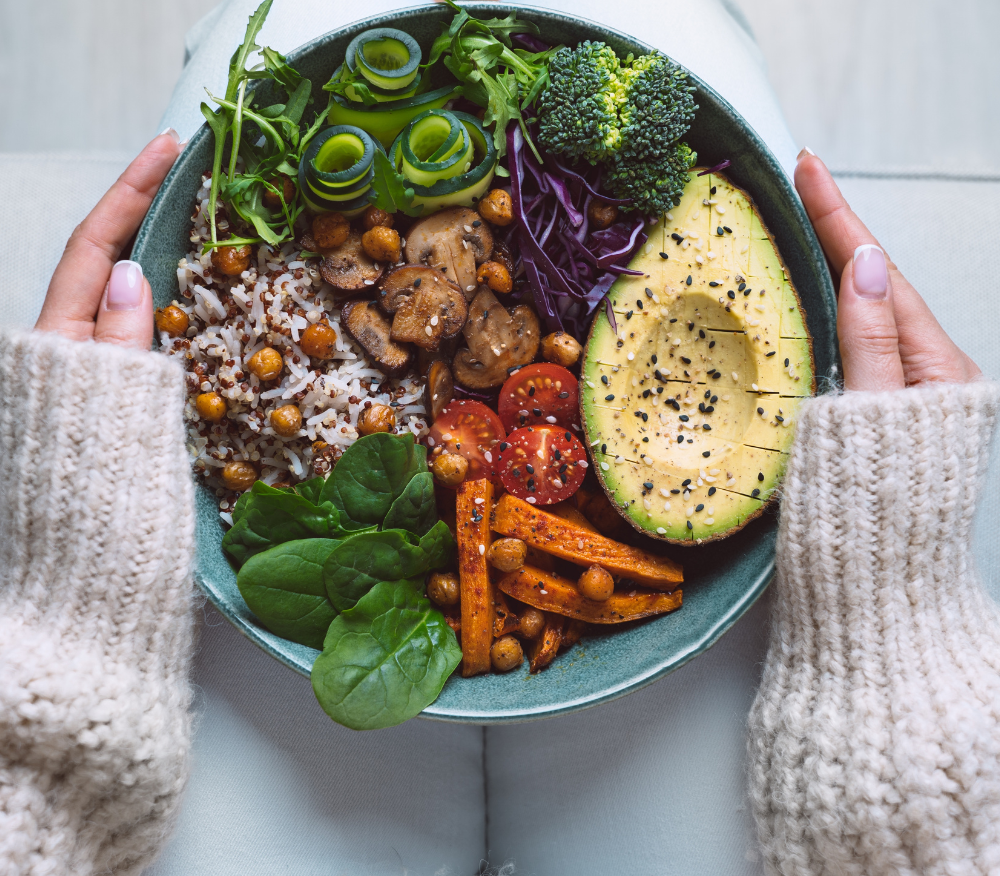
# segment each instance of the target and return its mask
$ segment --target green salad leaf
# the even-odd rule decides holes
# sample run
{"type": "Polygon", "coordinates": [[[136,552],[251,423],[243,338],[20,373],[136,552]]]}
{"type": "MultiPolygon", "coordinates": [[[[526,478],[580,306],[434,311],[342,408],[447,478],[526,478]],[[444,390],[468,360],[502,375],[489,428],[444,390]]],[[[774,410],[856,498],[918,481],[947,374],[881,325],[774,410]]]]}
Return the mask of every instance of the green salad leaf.
{"type": "Polygon", "coordinates": [[[455,544],[450,531],[444,521],[438,521],[421,539],[405,530],[394,529],[356,535],[340,543],[325,560],[323,572],[327,595],[332,605],[340,612],[352,608],[360,598],[379,582],[422,577],[431,570],[447,564],[454,552],[455,544]]]}
{"type": "Polygon", "coordinates": [[[330,555],[342,542],[321,537],[287,542],[251,557],[242,567],[237,577],[237,584],[241,594],[254,615],[275,635],[321,650],[327,629],[338,613],[327,597],[323,568],[330,555]]]}
{"type": "Polygon", "coordinates": [[[423,209],[422,205],[414,206],[415,193],[413,188],[407,186],[408,180],[401,174],[397,173],[390,160],[381,150],[377,150],[373,162],[374,173],[368,200],[376,207],[390,213],[399,211],[409,216],[419,216],[423,209]]]}
{"type": "Polygon", "coordinates": [[[323,651],[314,664],[311,675],[313,690],[324,711],[338,723],[356,730],[378,729],[396,725],[418,714],[436,699],[449,676],[460,663],[462,656],[455,634],[443,617],[421,593],[421,582],[404,581],[378,583],[350,609],[333,620],[326,635],[323,651]]]}
{"type": "Polygon", "coordinates": [[[429,472],[424,472],[414,476],[390,507],[382,524],[383,529],[403,529],[420,536],[428,532],[437,521],[437,507],[435,499],[433,475],[429,472]]]}

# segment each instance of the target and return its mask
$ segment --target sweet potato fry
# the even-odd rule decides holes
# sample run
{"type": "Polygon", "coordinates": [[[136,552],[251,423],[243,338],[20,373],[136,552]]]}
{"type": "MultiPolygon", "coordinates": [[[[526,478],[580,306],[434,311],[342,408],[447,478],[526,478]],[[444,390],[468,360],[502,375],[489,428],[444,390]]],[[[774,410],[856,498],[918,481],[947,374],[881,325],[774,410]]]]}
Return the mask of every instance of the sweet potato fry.
{"type": "Polygon", "coordinates": [[[683,580],[682,567],[673,561],[607,538],[569,522],[555,515],[539,509],[506,493],[495,506],[492,521],[492,530],[505,536],[520,538],[533,547],[583,566],[600,565],[614,575],[624,577],[649,588],[671,591],[683,580]]]}
{"type": "Polygon", "coordinates": [[[682,605],[682,594],[679,589],[671,593],[655,592],[638,592],[634,594],[615,593],[605,602],[596,602],[583,597],[572,582],[565,578],[528,566],[504,576],[498,583],[498,588],[509,596],[541,610],[564,615],[570,618],[597,624],[611,624],[634,620],[675,610],[682,605]]]}
{"type": "Polygon", "coordinates": [[[577,643],[583,635],[588,632],[589,625],[583,621],[575,619],[568,621],[567,625],[562,637],[561,649],[568,649],[577,643]]]}
{"type": "Polygon", "coordinates": [[[555,659],[562,644],[566,623],[565,618],[555,614],[548,614],[546,618],[546,625],[542,635],[532,643],[529,658],[529,666],[531,674],[537,672],[549,664],[555,659]]]}
{"type": "Polygon", "coordinates": [[[493,590],[485,555],[491,540],[489,521],[493,500],[493,484],[487,479],[462,482],[457,489],[456,508],[457,539],[460,587],[462,646],[463,653],[462,676],[467,677],[489,671],[494,619],[493,590]]]}
{"type": "Polygon", "coordinates": [[[517,631],[519,627],[519,618],[511,609],[509,604],[504,594],[498,591],[495,595],[495,610],[493,632],[494,638],[499,638],[505,635],[513,633],[517,631]]]}
{"type": "Polygon", "coordinates": [[[598,529],[586,518],[582,512],[578,509],[569,501],[550,506],[548,510],[551,513],[574,525],[587,530],[598,535],[599,533],[598,529]]]}

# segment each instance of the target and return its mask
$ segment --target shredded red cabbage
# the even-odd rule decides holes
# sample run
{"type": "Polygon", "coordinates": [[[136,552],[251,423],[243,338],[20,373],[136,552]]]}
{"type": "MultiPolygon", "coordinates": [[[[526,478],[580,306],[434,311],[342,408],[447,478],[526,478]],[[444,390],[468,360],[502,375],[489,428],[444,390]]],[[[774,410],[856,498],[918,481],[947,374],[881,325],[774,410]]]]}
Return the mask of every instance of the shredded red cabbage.
{"type": "Polygon", "coordinates": [[[697,176],[701,176],[712,173],[716,173],[727,168],[731,165],[730,159],[726,159],[716,165],[698,173],[697,176]]]}
{"type": "Polygon", "coordinates": [[[609,320],[617,332],[617,326],[607,293],[617,276],[623,274],[642,275],[626,268],[629,261],[646,240],[643,217],[620,221],[603,230],[590,231],[587,210],[593,200],[615,205],[630,203],[600,193],[600,169],[571,170],[545,154],[543,167],[525,147],[524,135],[518,125],[512,123],[507,129],[508,157],[517,240],[521,259],[531,290],[535,306],[549,331],[568,330],[580,339],[586,335],[592,314],[603,300],[609,320]]]}

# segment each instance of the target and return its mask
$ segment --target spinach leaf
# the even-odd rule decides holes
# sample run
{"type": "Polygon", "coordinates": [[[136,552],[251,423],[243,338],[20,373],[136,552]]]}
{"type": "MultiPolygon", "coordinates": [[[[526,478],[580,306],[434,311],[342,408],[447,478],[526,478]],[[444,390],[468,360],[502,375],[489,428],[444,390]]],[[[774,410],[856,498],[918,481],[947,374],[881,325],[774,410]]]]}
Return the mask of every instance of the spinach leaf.
{"type": "Polygon", "coordinates": [[[316,697],[325,712],[338,723],[356,730],[383,728],[396,725],[418,714],[437,698],[447,679],[461,661],[462,654],[454,633],[443,617],[420,592],[419,582],[381,582],[361,599],[354,608],[341,614],[330,624],[322,653],[314,663],[311,678],[316,697]]]}
{"type": "Polygon", "coordinates": [[[323,566],[330,554],[341,542],[332,539],[313,538],[286,542],[248,559],[237,576],[237,585],[249,608],[267,629],[279,636],[316,649],[322,649],[325,635],[337,612],[327,598],[323,575],[323,566]]]}
{"type": "Polygon", "coordinates": [[[254,486],[237,503],[234,513],[234,526],[225,534],[221,546],[238,565],[242,565],[252,556],[277,544],[304,538],[327,538],[344,532],[338,524],[339,514],[332,505],[317,505],[294,493],[270,487],[259,481],[254,486]]]}
{"type": "Polygon", "coordinates": [[[404,490],[392,504],[382,524],[382,529],[403,529],[420,536],[428,532],[437,521],[437,508],[435,500],[433,476],[429,471],[416,475],[411,479],[404,490]]]}
{"type": "Polygon", "coordinates": [[[359,439],[345,451],[328,478],[320,497],[324,501],[331,501],[341,513],[341,525],[348,529],[352,529],[381,524],[394,502],[403,492],[410,480],[416,475],[427,471],[425,447],[415,444],[414,435],[397,436],[386,433],[375,433],[359,439]]]}
{"type": "Polygon", "coordinates": [[[328,557],[324,566],[324,579],[329,599],[338,611],[349,610],[369,591],[379,583],[421,577],[430,570],[448,564],[454,548],[454,540],[446,524],[440,520],[421,538],[399,529],[356,535],[342,542],[328,557]]]}
{"type": "Polygon", "coordinates": [[[321,496],[326,479],[321,476],[296,484],[293,490],[303,497],[317,505],[322,504],[323,500],[321,496]]]}

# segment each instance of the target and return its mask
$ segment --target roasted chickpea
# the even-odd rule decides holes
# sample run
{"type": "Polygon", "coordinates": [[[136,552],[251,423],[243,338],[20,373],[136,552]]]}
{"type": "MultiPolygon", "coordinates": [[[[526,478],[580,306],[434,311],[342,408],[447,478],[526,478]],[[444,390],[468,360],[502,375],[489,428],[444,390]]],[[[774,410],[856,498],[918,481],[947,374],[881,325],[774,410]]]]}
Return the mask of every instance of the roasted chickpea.
{"type": "Polygon", "coordinates": [[[345,242],[350,234],[351,229],[348,221],[341,213],[321,213],[314,218],[311,226],[312,234],[317,246],[323,249],[331,249],[339,246],[345,242]]]}
{"type": "Polygon", "coordinates": [[[363,218],[363,225],[366,230],[381,226],[392,228],[394,224],[394,219],[393,215],[372,205],[366,209],[363,218]]]}
{"type": "Polygon", "coordinates": [[[494,567],[503,572],[511,572],[523,566],[527,556],[527,546],[524,541],[516,538],[502,538],[493,541],[487,552],[488,562],[494,567]]]}
{"type": "Polygon", "coordinates": [[[490,653],[492,666],[498,672],[508,672],[520,665],[523,661],[523,652],[520,642],[512,636],[503,636],[493,643],[490,653]]]}
{"type": "Polygon", "coordinates": [[[392,432],[396,425],[396,416],[392,408],[383,404],[372,404],[372,406],[362,411],[357,424],[357,432],[363,436],[375,433],[387,433],[392,432]]]}
{"type": "Polygon", "coordinates": [[[456,486],[464,480],[468,470],[468,461],[460,455],[448,452],[442,452],[434,458],[430,466],[431,471],[438,482],[446,486],[456,486]]]}
{"type": "Polygon", "coordinates": [[[503,189],[493,189],[478,203],[478,211],[483,218],[492,223],[499,226],[507,226],[513,222],[513,206],[510,194],[503,189]]]}
{"type": "Polygon", "coordinates": [[[261,380],[266,381],[273,380],[279,376],[283,368],[283,358],[276,350],[270,347],[265,347],[253,354],[247,363],[249,370],[261,380]]]}
{"type": "Polygon", "coordinates": [[[614,580],[608,571],[599,565],[593,565],[581,575],[577,585],[580,592],[584,597],[596,601],[605,601],[611,596],[614,590],[614,580]]]}
{"type": "Polygon", "coordinates": [[[225,416],[227,412],[227,405],[224,399],[217,393],[212,391],[199,394],[196,398],[196,409],[201,418],[210,422],[216,423],[221,421],[225,416]]]}
{"type": "Polygon", "coordinates": [[[607,228],[614,223],[618,216],[618,208],[614,205],[607,204],[595,200],[590,203],[588,210],[588,218],[591,225],[597,229],[603,229],[607,228]]]}
{"type": "Polygon", "coordinates": [[[227,488],[235,491],[244,492],[252,487],[258,476],[254,467],[248,462],[233,461],[226,464],[222,473],[222,479],[227,488]]]}
{"type": "Polygon", "coordinates": [[[460,597],[460,586],[458,576],[452,573],[435,572],[430,575],[427,582],[426,590],[428,598],[438,606],[445,607],[458,605],[460,597]]]}
{"type": "Polygon", "coordinates": [[[292,437],[301,429],[303,419],[299,408],[292,403],[281,407],[271,413],[271,426],[277,434],[283,437],[292,437]]]}
{"type": "Polygon", "coordinates": [[[316,323],[307,327],[300,337],[299,345],[303,352],[310,357],[323,360],[331,358],[334,354],[336,341],[336,333],[328,325],[321,323],[316,323]]]}
{"type": "Polygon", "coordinates": [[[211,261],[213,268],[228,276],[239,276],[249,268],[252,251],[249,245],[241,246],[219,246],[212,250],[211,261]]]}
{"type": "Polygon", "coordinates": [[[517,632],[524,637],[528,639],[536,639],[543,634],[546,623],[545,618],[543,613],[537,609],[529,608],[519,617],[519,624],[517,632]]]}
{"type": "MultiPolygon", "coordinates": [[[[286,205],[290,204],[295,196],[295,187],[290,178],[282,174],[280,177],[270,180],[270,184],[280,189],[286,205]]],[[[281,208],[281,200],[277,194],[265,188],[262,197],[263,204],[269,209],[276,210],[281,208]]]]}
{"type": "Polygon", "coordinates": [[[505,265],[497,261],[487,261],[480,265],[477,271],[477,281],[488,286],[492,291],[502,294],[509,294],[512,289],[512,281],[510,273],[505,265]]]}
{"type": "Polygon", "coordinates": [[[399,233],[394,229],[380,225],[366,231],[362,236],[362,246],[366,254],[376,262],[383,262],[396,263],[401,259],[401,243],[399,233]]]}
{"type": "Polygon", "coordinates": [[[185,334],[189,326],[189,319],[186,313],[175,305],[170,305],[155,312],[155,324],[158,331],[165,332],[171,337],[178,337],[185,334]]]}
{"type": "Polygon", "coordinates": [[[582,352],[582,346],[574,337],[564,332],[556,332],[543,337],[541,344],[542,359],[569,368],[577,362],[582,352]]]}

